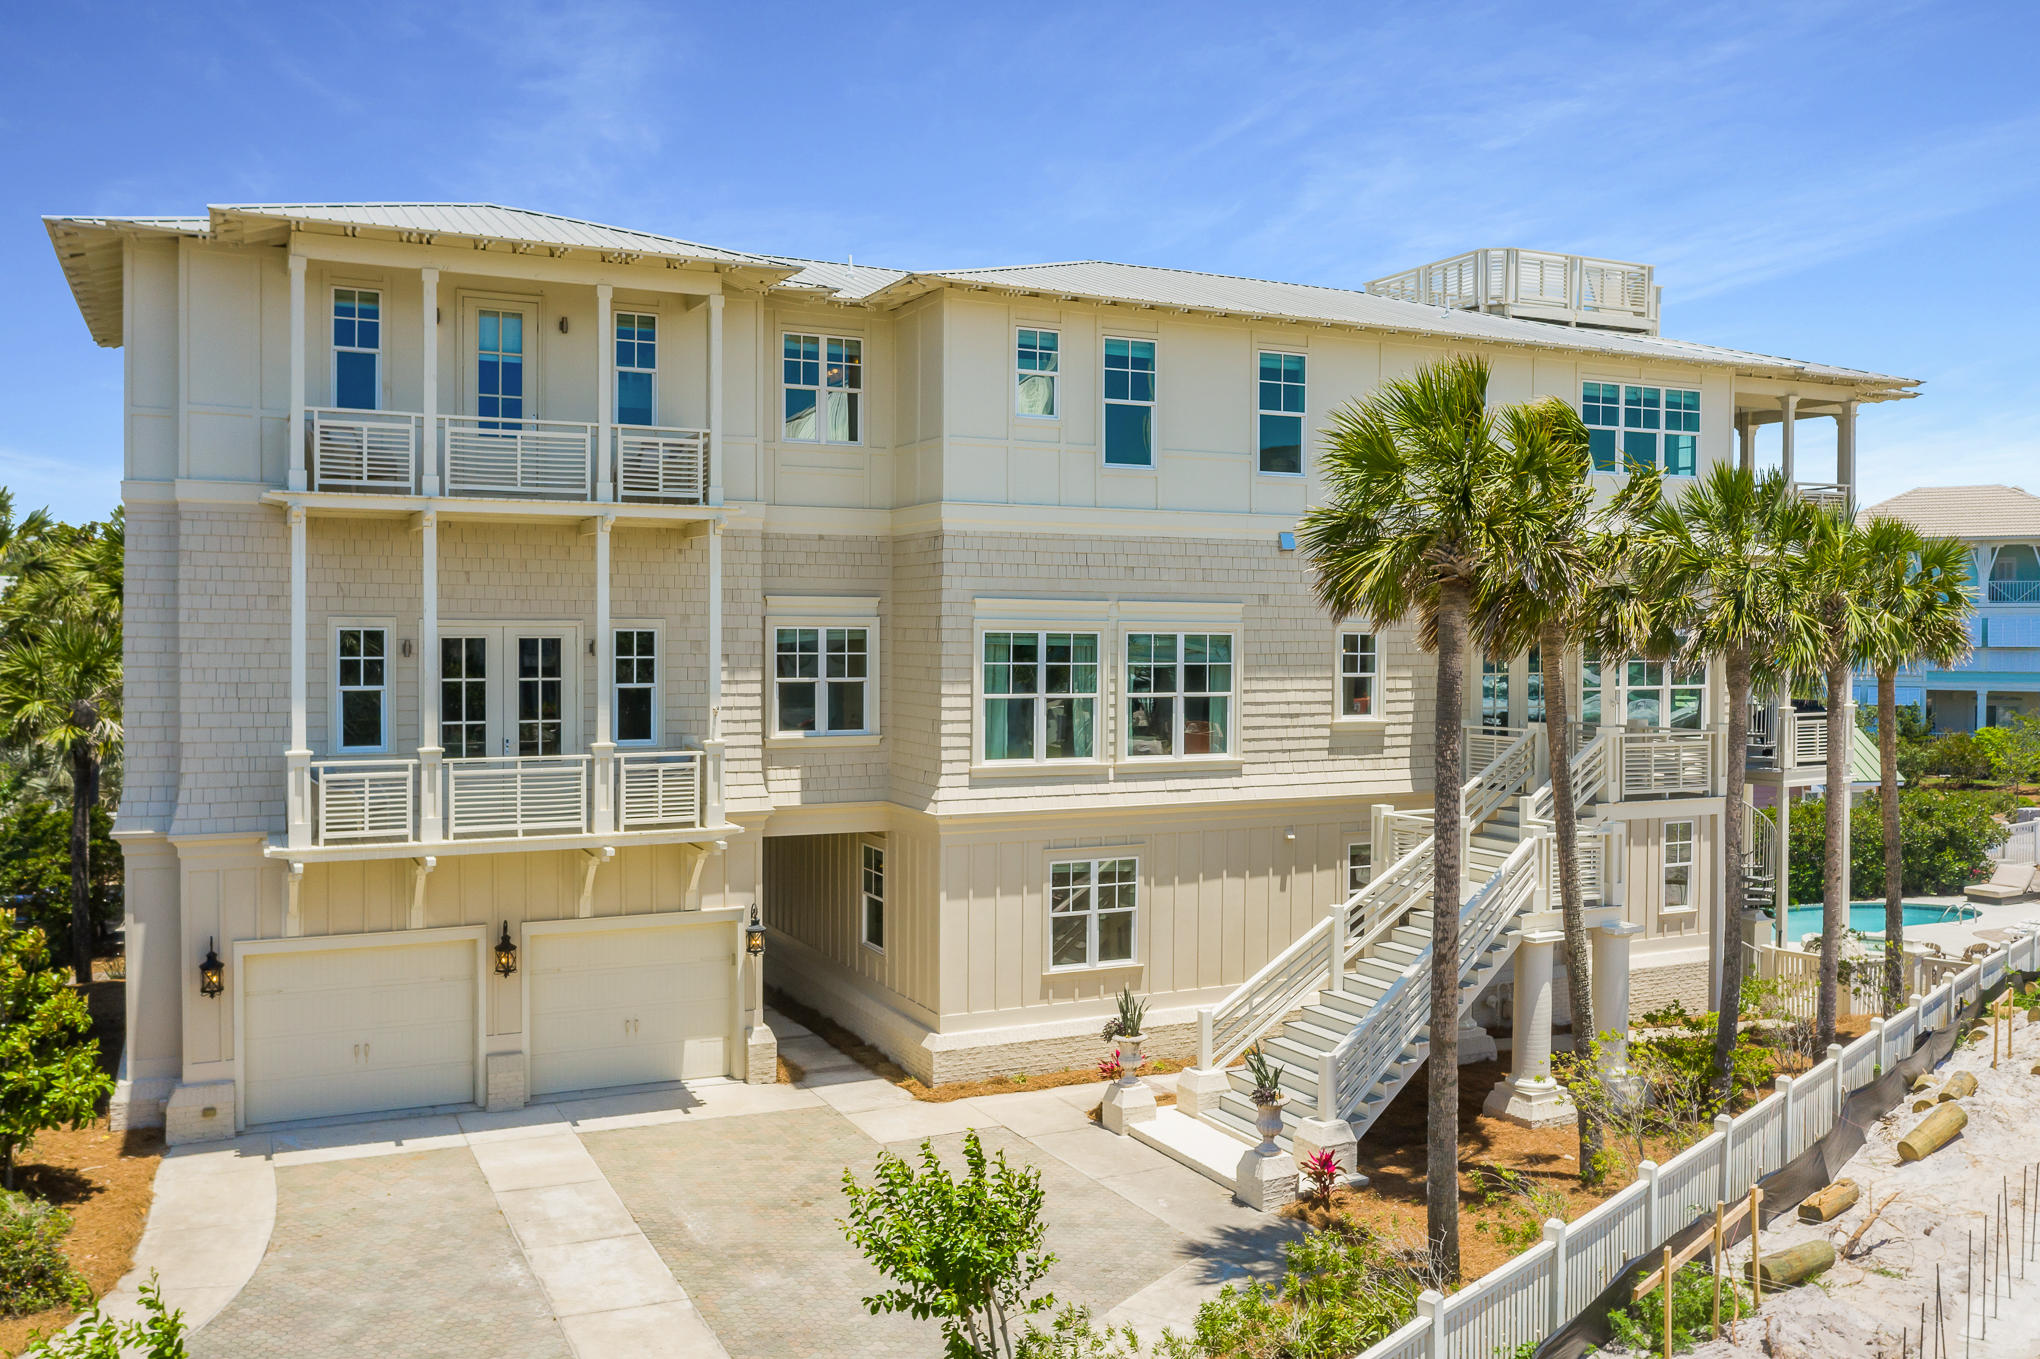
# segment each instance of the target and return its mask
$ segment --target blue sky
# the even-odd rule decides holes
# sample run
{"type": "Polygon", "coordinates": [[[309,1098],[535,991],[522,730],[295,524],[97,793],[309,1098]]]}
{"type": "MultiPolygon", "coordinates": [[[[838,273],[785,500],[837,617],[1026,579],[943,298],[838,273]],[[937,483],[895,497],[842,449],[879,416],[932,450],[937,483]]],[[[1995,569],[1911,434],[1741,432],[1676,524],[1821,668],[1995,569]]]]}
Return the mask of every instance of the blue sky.
{"type": "MultiPolygon", "coordinates": [[[[1917,484],[2005,481],[2040,491],[2040,351],[2032,277],[2040,243],[2040,94],[2025,67],[2040,29],[2040,5],[1846,3],[1533,5],[818,6],[614,4],[567,7],[497,0],[484,4],[13,6],[7,20],[13,59],[0,99],[0,282],[17,313],[0,338],[0,482],[71,519],[104,514],[119,498],[121,363],[89,342],[38,220],[42,213],[198,213],[212,201],[492,200],[743,248],[929,269],[1095,257],[1343,286],[1476,245],[1525,245],[1656,264],[1667,334],[1925,378],[1920,400],[1865,411],[1860,438],[1864,494],[1874,500],[1917,484]]],[[[1806,424],[1801,456],[1831,467],[1831,424],[1806,424]]]]}

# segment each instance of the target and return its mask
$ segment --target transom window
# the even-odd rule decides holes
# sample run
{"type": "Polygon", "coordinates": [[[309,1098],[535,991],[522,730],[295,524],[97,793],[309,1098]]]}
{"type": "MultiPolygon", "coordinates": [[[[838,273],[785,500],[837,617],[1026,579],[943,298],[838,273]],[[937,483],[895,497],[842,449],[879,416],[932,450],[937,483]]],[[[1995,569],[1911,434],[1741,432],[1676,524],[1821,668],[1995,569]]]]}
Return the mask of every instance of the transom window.
{"type": "Polygon", "coordinates": [[[1258,407],[1258,466],[1261,473],[1299,475],[1303,472],[1303,413],[1305,409],[1305,355],[1264,351],[1259,354],[1258,407]]]}
{"type": "Polygon", "coordinates": [[[1692,877],[1694,858],[1694,823],[1690,821],[1673,821],[1664,824],[1664,888],[1663,907],[1667,910],[1682,910],[1692,906],[1692,877]]]}
{"type": "Polygon", "coordinates": [[[984,758],[988,761],[1091,759],[1095,754],[1095,721],[1099,679],[1099,639],[1096,633],[997,631],[983,634],[984,758]]]}
{"type": "Polygon", "coordinates": [[[1130,962],[1134,959],[1137,859],[1059,861],[1050,865],[1050,905],[1051,967],[1059,968],[1096,966],[1130,962]]]}
{"type": "Polygon", "coordinates": [[[1372,878],[1371,842],[1357,841],[1348,844],[1347,865],[1347,886],[1349,896],[1362,890],[1372,878]]]}
{"type": "Polygon", "coordinates": [[[1127,635],[1127,721],[1126,752],[1129,757],[1176,757],[1227,754],[1231,748],[1230,706],[1234,680],[1231,635],[1212,633],[1134,633],[1127,635]]]}
{"type": "Polygon", "coordinates": [[[854,338],[788,333],[783,336],[783,439],[790,441],[854,444],[861,442],[862,341],[854,338]]]}
{"type": "Polygon", "coordinates": [[[387,745],[387,631],[380,627],[343,627],[338,629],[336,643],[336,684],[339,718],[338,745],[341,750],[379,750],[387,745]]]}
{"type": "Polygon", "coordinates": [[[1054,330],[1021,328],[1017,332],[1016,359],[1016,413],[1022,416],[1050,418],[1059,414],[1059,332],[1054,330]]]}
{"type": "Polygon", "coordinates": [[[1582,387],[1581,415],[1588,428],[1593,469],[1602,472],[1662,466],[1667,475],[1692,476],[1697,474],[1697,438],[1700,426],[1700,394],[1697,390],[1586,381],[1582,387]]]}
{"type": "Polygon", "coordinates": [[[1108,337],[1105,341],[1103,379],[1105,403],[1104,462],[1110,466],[1153,467],[1156,364],[1155,341],[1108,337]]]}
{"type": "Polygon", "coordinates": [[[619,629],[614,634],[614,740],[619,743],[649,743],[654,740],[657,684],[656,631],[648,629],[619,629]]]}
{"type": "Polygon", "coordinates": [[[866,627],[817,627],[780,627],[775,630],[776,730],[782,733],[846,734],[868,732],[868,695],[870,632],[866,627]]]}
{"type": "Polygon", "coordinates": [[[614,315],[616,383],[615,422],[622,425],[647,426],[654,424],[654,393],[657,363],[656,315],[647,313],[619,312],[614,315]]]}
{"type": "Polygon", "coordinates": [[[1376,712],[1379,657],[1375,635],[1370,633],[1346,632],[1340,636],[1340,715],[1347,717],[1373,716],[1376,712]]]}
{"type": "Polygon", "coordinates": [[[861,847],[861,938],[865,946],[883,952],[885,937],[884,902],[884,851],[878,846],[864,843],[861,847]]]}
{"type": "Polygon", "coordinates": [[[350,288],[333,289],[333,336],[334,358],[333,405],[343,408],[371,410],[380,408],[380,294],[377,290],[350,288]]]}

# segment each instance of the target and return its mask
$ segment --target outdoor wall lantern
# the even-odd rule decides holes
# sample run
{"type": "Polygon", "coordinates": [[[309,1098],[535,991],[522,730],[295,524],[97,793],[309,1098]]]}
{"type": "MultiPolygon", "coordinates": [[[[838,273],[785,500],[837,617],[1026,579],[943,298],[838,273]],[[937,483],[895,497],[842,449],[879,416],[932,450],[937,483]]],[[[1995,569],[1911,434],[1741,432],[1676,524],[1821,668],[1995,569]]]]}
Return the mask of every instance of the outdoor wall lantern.
{"type": "Polygon", "coordinates": [[[761,922],[756,904],[752,906],[750,921],[745,930],[747,952],[753,956],[760,956],[764,952],[766,931],[761,922]]]}
{"type": "Polygon", "coordinates": [[[213,938],[209,937],[207,954],[200,964],[200,986],[202,995],[208,998],[215,998],[222,994],[224,987],[224,966],[217,954],[213,938]]]}
{"type": "Polygon", "coordinates": [[[509,935],[506,919],[502,926],[502,932],[494,947],[496,963],[495,970],[498,975],[507,978],[515,974],[517,970],[517,947],[509,935]]]}

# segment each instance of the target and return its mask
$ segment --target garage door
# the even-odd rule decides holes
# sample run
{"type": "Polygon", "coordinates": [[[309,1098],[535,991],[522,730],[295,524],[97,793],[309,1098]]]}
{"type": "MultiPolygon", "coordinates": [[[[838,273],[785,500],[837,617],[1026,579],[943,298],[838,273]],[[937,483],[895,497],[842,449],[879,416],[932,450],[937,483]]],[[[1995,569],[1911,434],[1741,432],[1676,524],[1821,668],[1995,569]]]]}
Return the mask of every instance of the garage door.
{"type": "Polygon", "coordinates": [[[324,949],[247,956],[244,965],[244,1118],[248,1124],[473,1102],[475,1097],[476,947],[470,940],[368,948],[324,949]]]}
{"type": "Polygon", "coordinates": [[[733,941],[725,924],[540,933],[530,937],[530,1088],[533,1095],[724,1075],[728,1070],[728,1035],[732,1023],[733,941]]]}

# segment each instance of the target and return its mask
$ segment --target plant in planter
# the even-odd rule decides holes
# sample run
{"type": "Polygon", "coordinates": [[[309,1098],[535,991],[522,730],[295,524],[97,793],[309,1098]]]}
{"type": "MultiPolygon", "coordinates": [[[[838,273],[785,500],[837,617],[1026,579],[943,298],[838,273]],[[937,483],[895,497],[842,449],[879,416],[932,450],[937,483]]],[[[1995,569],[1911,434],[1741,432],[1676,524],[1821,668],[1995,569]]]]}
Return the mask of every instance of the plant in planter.
{"type": "Polygon", "coordinates": [[[1118,1040],[1119,1050],[1115,1055],[1120,1059],[1129,1076],[1136,1075],[1142,1064],[1141,1047],[1144,1036],[1143,1029],[1148,1003],[1134,995],[1129,987],[1123,987],[1116,997],[1117,1015],[1106,1021],[1101,1033],[1102,1040],[1109,1042],[1118,1040]]]}
{"type": "Polygon", "coordinates": [[[1280,1084],[1284,1068],[1267,1058],[1257,1043],[1245,1053],[1246,1072],[1253,1086],[1251,1098],[1257,1109],[1256,1128],[1263,1138],[1263,1148],[1271,1148],[1282,1127],[1281,1111],[1284,1099],[1280,1084]]]}

